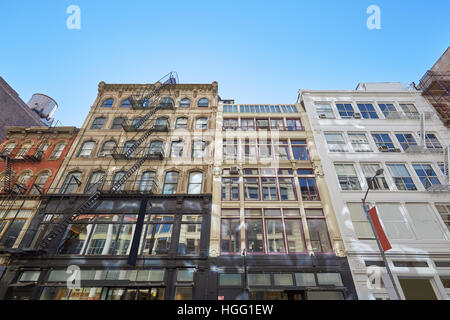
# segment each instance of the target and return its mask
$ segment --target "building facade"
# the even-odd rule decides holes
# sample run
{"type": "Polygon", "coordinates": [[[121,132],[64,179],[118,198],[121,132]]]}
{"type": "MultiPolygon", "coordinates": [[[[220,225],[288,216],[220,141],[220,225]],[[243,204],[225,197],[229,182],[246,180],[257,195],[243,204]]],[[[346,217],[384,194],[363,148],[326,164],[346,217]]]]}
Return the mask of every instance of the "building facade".
{"type": "Polygon", "coordinates": [[[393,248],[386,253],[389,265],[393,273],[395,284],[400,291],[401,299],[449,299],[450,255],[450,196],[448,170],[448,159],[449,131],[442,124],[433,108],[422,96],[420,91],[409,90],[399,83],[360,83],[356,90],[340,91],[324,91],[300,90],[298,101],[306,109],[329,190],[330,198],[337,218],[359,299],[395,299],[395,294],[379,252],[369,223],[366,219],[361,202],[370,181],[377,170],[384,169],[384,173],[374,180],[367,201],[370,207],[376,206],[384,229],[393,248]]]}
{"type": "Polygon", "coordinates": [[[60,127],[56,128],[40,127],[27,128],[23,127],[9,127],[7,131],[7,137],[0,146],[0,249],[3,253],[0,257],[0,266],[4,267],[9,259],[11,253],[18,251],[18,247],[41,201],[43,195],[47,193],[57,173],[77,134],[78,130],[74,127],[60,127]]]}
{"type": "Polygon", "coordinates": [[[9,85],[1,76],[0,78],[0,113],[3,115],[0,119],[0,141],[1,143],[6,136],[8,126],[23,126],[27,127],[38,126],[45,126],[38,114],[31,110],[29,106],[21,99],[16,91],[12,88],[9,85]]]}
{"type": "Polygon", "coordinates": [[[172,82],[164,85],[106,84],[102,82],[99,86],[98,95],[74,143],[52,185],[56,192],[45,196],[40,208],[20,246],[38,252],[39,256],[27,255],[18,256],[12,260],[1,281],[0,296],[10,299],[91,300],[102,299],[113,300],[204,299],[208,297],[208,263],[212,183],[211,172],[215,125],[218,86],[216,82],[209,84],[176,84],[172,82]],[[39,252],[42,242],[53,228],[72,215],[75,210],[94,195],[98,195],[97,201],[75,218],[51,243],[44,253],[39,252]],[[68,276],[66,272],[70,266],[80,271],[80,286],[67,286],[68,276]],[[149,95],[149,99],[140,99],[138,105],[133,97],[149,95]],[[125,177],[125,183],[117,185],[125,177]],[[132,147],[134,152],[127,153],[132,147]]]}
{"type": "Polygon", "coordinates": [[[211,263],[216,267],[212,282],[218,285],[217,295],[222,299],[284,300],[323,299],[357,299],[344,248],[312,132],[305,112],[301,105],[237,105],[232,100],[219,102],[215,138],[216,151],[214,159],[213,200],[210,249],[211,263]]]}

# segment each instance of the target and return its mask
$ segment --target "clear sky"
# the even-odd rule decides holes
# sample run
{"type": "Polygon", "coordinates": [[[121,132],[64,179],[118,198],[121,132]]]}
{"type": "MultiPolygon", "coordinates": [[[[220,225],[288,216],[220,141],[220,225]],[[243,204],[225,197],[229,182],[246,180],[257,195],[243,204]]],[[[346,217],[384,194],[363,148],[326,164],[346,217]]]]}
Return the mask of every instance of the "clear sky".
{"type": "Polygon", "coordinates": [[[164,1],[142,0],[51,0],[43,1],[17,0],[11,1],[1,0],[0,5],[0,74],[20,95],[25,102],[36,92],[48,94],[60,104],[55,116],[64,125],[81,126],[96,96],[98,83],[153,83],[170,71],[177,71],[181,83],[208,83],[218,81],[221,98],[235,98],[237,103],[295,103],[298,89],[355,89],[357,82],[398,81],[408,84],[419,79],[429,69],[450,44],[450,1],[424,0],[332,0],[328,1],[296,0],[289,1],[219,0],[164,1]],[[67,7],[74,4],[81,8],[81,30],[70,30],[66,27],[67,7]],[[369,15],[365,10],[371,5],[378,5],[381,10],[381,30],[369,30],[365,24],[369,15]]]}

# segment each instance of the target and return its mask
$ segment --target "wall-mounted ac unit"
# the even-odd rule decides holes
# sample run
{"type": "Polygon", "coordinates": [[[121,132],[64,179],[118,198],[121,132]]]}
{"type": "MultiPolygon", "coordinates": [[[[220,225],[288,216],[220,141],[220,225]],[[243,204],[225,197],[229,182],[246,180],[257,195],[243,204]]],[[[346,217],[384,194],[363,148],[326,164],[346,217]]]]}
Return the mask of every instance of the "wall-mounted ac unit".
{"type": "Polygon", "coordinates": [[[324,114],[320,114],[319,117],[321,119],[326,119],[326,115],[324,114]]]}
{"type": "Polygon", "coordinates": [[[354,113],[353,116],[353,118],[357,119],[361,119],[362,117],[360,113],[354,113]]]}
{"type": "Polygon", "coordinates": [[[389,152],[389,150],[388,146],[384,145],[383,145],[379,147],[379,151],[384,152],[389,152]]]}

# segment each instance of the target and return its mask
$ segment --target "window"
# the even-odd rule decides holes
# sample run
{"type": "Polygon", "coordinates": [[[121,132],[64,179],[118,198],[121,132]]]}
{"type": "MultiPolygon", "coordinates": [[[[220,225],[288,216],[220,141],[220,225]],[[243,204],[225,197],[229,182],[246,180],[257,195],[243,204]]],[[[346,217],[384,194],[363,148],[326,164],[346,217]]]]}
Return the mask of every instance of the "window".
{"type": "Polygon", "coordinates": [[[347,205],[349,210],[351,219],[355,230],[356,236],[360,239],[374,239],[374,235],[372,229],[364,211],[361,203],[348,203],[347,205]]]}
{"type": "Polygon", "coordinates": [[[102,129],[103,126],[105,122],[106,118],[104,117],[99,117],[95,119],[94,120],[92,124],[90,129],[96,130],[98,129],[102,129]]]}
{"type": "Polygon", "coordinates": [[[167,117],[161,117],[156,119],[154,127],[159,130],[167,130],[169,127],[169,121],[167,117]]]}
{"type": "Polygon", "coordinates": [[[122,101],[120,107],[124,108],[128,108],[131,107],[131,103],[129,99],[126,99],[122,101]]]}
{"type": "Polygon", "coordinates": [[[198,107],[209,107],[209,100],[207,98],[203,98],[199,100],[198,103],[198,107]]]}
{"type": "Polygon", "coordinates": [[[316,104],[316,110],[319,117],[320,118],[333,119],[335,118],[331,105],[327,104],[316,104]]]}
{"type": "Polygon", "coordinates": [[[188,190],[187,194],[201,194],[202,190],[203,173],[201,172],[193,172],[189,174],[188,190]]]}
{"type": "Polygon", "coordinates": [[[162,104],[165,106],[172,106],[174,105],[173,100],[173,99],[169,97],[165,97],[164,99],[163,97],[162,104]]]}
{"type": "Polygon", "coordinates": [[[26,222],[31,216],[32,210],[24,210],[22,209],[18,211],[16,210],[9,210],[9,211],[0,225],[0,248],[13,248],[26,222]]]}
{"type": "Polygon", "coordinates": [[[293,178],[288,178],[280,177],[278,178],[278,182],[280,193],[280,197],[282,201],[293,201],[297,200],[296,195],[295,189],[294,180],[293,178]]]}
{"type": "Polygon", "coordinates": [[[242,149],[242,154],[244,158],[244,160],[249,161],[255,161],[257,158],[257,141],[254,139],[248,140],[250,139],[245,139],[243,146],[242,144],[243,151],[242,149]]]}
{"type": "Polygon", "coordinates": [[[336,104],[340,117],[343,119],[353,118],[354,112],[354,110],[351,104],[336,104]]]}
{"type": "Polygon", "coordinates": [[[409,228],[408,224],[403,215],[401,211],[398,203],[377,203],[376,206],[384,227],[388,239],[397,240],[403,240],[412,239],[413,237],[412,233],[409,228]]]}
{"type": "Polygon", "coordinates": [[[435,206],[441,217],[447,227],[447,228],[450,232],[450,204],[435,204],[435,206]]]}
{"type": "MultiPolygon", "coordinates": [[[[124,171],[120,171],[114,174],[113,180],[111,184],[111,188],[112,188],[125,176],[126,172],[124,171]]],[[[119,191],[123,191],[125,187],[125,183],[123,183],[120,187],[115,190],[119,191]]]]}
{"type": "Polygon", "coordinates": [[[108,99],[107,99],[103,102],[102,107],[110,107],[108,108],[112,107],[113,103],[114,103],[114,99],[110,99],[112,98],[108,99]]]}
{"type": "Polygon", "coordinates": [[[406,203],[406,208],[413,222],[417,236],[421,239],[432,240],[442,240],[445,238],[438,221],[437,222],[437,218],[429,205],[425,203],[406,203]]]}
{"type": "Polygon", "coordinates": [[[263,233],[262,220],[260,219],[257,220],[253,219],[246,219],[246,246],[248,253],[263,253],[264,251],[263,233]]]}
{"type": "Polygon", "coordinates": [[[183,149],[184,145],[183,141],[173,141],[171,144],[170,157],[173,158],[181,158],[183,155],[183,149]]]}
{"type": "Polygon", "coordinates": [[[238,144],[237,140],[224,140],[223,143],[223,156],[224,160],[236,160],[238,156],[238,144]]]}
{"type": "Polygon", "coordinates": [[[276,178],[268,178],[262,177],[261,180],[261,184],[262,194],[263,200],[268,201],[278,200],[277,187],[276,178]]]}
{"type": "Polygon", "coordinates": [[[9,142],[11,143],[7,143],[4,147],[1,153],[1,154],[5,155],[9,155],[13,150],[16,147],[17,143],[15,142],[9,142]]]}
{"type": "Polygon", "coordinates": [[[260,200],[259,191],[259,179],[257,178],[244,178],[244,199],[247,200],[260,200]]]}
{"type": "Polygon", "coordinates": [[[207,129],[208,125],[208,119],[203,117],[201,118],[196,119],[195,126],[196,129],[207,129]]]}
{"type": "Polygon", "coordinates": [[[292,140],[291,143],[292,153],[294,160],[309,160],[309,156],[306,144],[306,141],[302,140],[292,140]]]}
{"type": "Polygon", "coordinates": [[[286,127],[288,131],[303,131],[304,129],[301,123],[301,120],[299,119],[286,119],[286,127]]]}
{"type": "Polygon", "coordinates": [[[15,157],[17,159],[23,159],[24,156],[27,155],[33,144],[32,142],[27,142],[22,144],[20,149],[17,153],[15,157]]]}
{"type": "Polygon", "coordinates": [[[348,149],[345,141],[341,133],[325,133],[325,137],[328,145],[329,152],[348,152],[348,149]]]}
{"type": "Polygon", "coordinates": [[[183,255],[198,256],[200,253],[200,244],[201,234],[202,220],[202,216],[192,215],[183,215],[181,225],[180,236],[178,246],[178,254],[183,255]]]}
{"type": "Polygon", "coordinates": [[[113,152],[116,147],[116,142],[114,141],[108,141],[104,143],[102,148],[99,154],[99,157],[105,157],[113,154],[113,152]]]}
{"type": "Polygon", "coordinates": [[[175,194],[177,190],[177,189],[179,174],[178,172],[173,171],[171,172],[167,172],[165,177],[163,190],[163,194],[175,194]]]}
{"type": "Polygon", "coordinates": [[[223,130],[226,131],[230,130],[233,131],[237,130],[239,126],[238,121],[238,119],[224,119],[223,122],[223,130]]]}
{"type": "MultiPolygon", "coordinates": [[[[122,149],[122,155],[128,154],[126,153],[129,152],[129,150],[132,150],[136,144],[136,141],[132,140],[125,142],[124,147],[122,149]]],[[[130,155],[131,156],[133,153],[130,154],[130,155]]]]}
{"type": "MultiPolygon", "coordinates": [[[[286,140],[274,140],[273,143],[273,147],[274,151],[275,159],[282,160],[290,160],[289,148],[288,141],[286,140]]],[[[305,147],[303,150],[296,149],[297,154],[296,154],[299,158],[303,156],[303,157],[307,156],[307,151],[305,147]]],[[[300,147],[292,147],[295,148],[302,148],[300,147]]]]}
{"type": "Polygon", "coordinates": [[[146,231],[144,234],[146,238],[142,240],[144,244],[143,254],[152,255],[168,255],[172,241],[172,235],[173,231],[174,215],[152,215],[146,231]]]}
{"type": "Polygon", "coordinates": [[[357,104],[358,107],[363,118],[366,119],[378,119],[378,116],[373,105],[371,104],[357,104]]]}
{"type": "Polygon", "coordinates": [[[147,171],[142,174],[139,184],[139,191],[142,192],[148,192],[153,191],[153,188],[155,180],[156,173],[152,171],[147,171]]]}
{"type": "Polygon", "coordinates": [[[440,182],[435,172],[431,166],[430,164],[413,164],[413,167],[415,171],[423,185],[426,189],[433,185],[440,185],[440,182]]]}
{"type": "Polygon", "coordinates": [[[442,145],[439,142],[435,134],[427,134],[425,135],[426,145],[427,149],[442,149],[442,145]]]}
{"type": "Polygon", "coordinates": [[[308,218],[307,221],[311,242],[312,248],[314,252],[331,252],[332,250],[331,244],[327,228],[325,219],[316,219],[308,218]]]}
{"type": "Polygon", "coordinates": [[[80,181],[82,173],[77,171],[78,172],[73,172],[68,174],[61,188],[60,192],[63,193],[73,193],[81,183],[81,181],[80,181]]]}
{"type": "Polygon", "coordinates": [[[268,130],[269,128],[269,120],[267,119],[256,119],[256,126],[257,130],[268,130]]]}
{"type": "Polygon", "coordinates": [[[361,166],[366,182],[370,189],[379,190],[389,190],[389,187],[386,181],[384,174],[379,175],[374,179],[372,180],[376,173],[381,167],[379,164],[363,164],[362,162],[361,166]]]}
{"type": "Polygon", "coordinates": [[[121,117],[114,119],[112,124],[111,129],[122,129],[122,124],[124,123],[125,119],[121,117]]]}
{"type": "Polygon", "coordinates": [[[227,201],[239,200],[239,178],[222,178],[222,200],[227,201]]]}
{"type": "Polygon", "coordinates": [[[361,188],[359,180],[355,169],[353,164],[335,164],[335,167],[338,179],[342,190],[361,190],[361,188]]]}
{"type": "Polygon", "coordinates": [[[183,118],[178,118],[176,121],[175,125],[175,129],[180,128],[187,128],[188,120],[188,118],[182,117],[183,118]]]}
{"type": "Polygon", "coordinates": [[[379,150],[381,151],[396,152],[397,150],[394,145],[389,135],[390,134],[385,134],[381,133],[379,134],[372,134],[374,140],[379,150]]]}
{"type": "Polygon", "coordinates": [[[316,184],[315,178],[299,178],[299,181],[302,198],[303,201],[319,201],[320,199],[316,184]]]}
{"type": "Polygon", "coordinates": [[[417,189],[405,165],[403,164],[387,164],[395,183],[398,190],[417,190],[417,189]]]}
{"type": "Polygon", "coordinates": [[[400,106],[407,117],[413,119],[419,119],[420,117],[420,115],[416,108],[413,104],[400,104],[400,106]]]}
{"type": "Polygon", "coordinates": [[[180,108],[189,108],[191,103],[191,100],[187,98],[184,98],[180,100],[179,105],[180,108]]]}
{"type": "Polygon", "coordinates": [[[192,158],[196,159],[197,158],[204,158],[205,155],[206,143],[205,141],[193,141],[192,146],[192,158]]]}
{"type": "Polygon", "coordinates": [[[163,142],[161,141],[152,141],[150,144],[148,152],[149,155],[158,155],[159,153],[164,154],[164,149],[163,142]]]}
{"type": "Polygon", "coordinates": [[[389,103],[385,103],[383,104],[378,104],[380,108],[386,119],[397,119],[399,118],[398,113],[394,105],[389,103]]]}
{"type": "Polygon", "coordinates": [[[430,279],[420,279],[416,278],[412,279],[399,278],[399,281],[406,300],[438,300],[438,299],[431,283],[430,279]]]}
{"type": "Polygon", "coordinates": [[[38,194],[41,192],[45,192],[44,188],[47,181],[50,176],[51,175],[49,171],[46,171],[42,173],[36,178],[34,183],[35,187],[35,188],[32,189],[32,193],[34,194],[38,194]]]}
{"type": "Polygon", "coordinates": [[[89,157],[95,145],[95,141],[87,141],[83,143],[77,155],[77,157],[89,157]]]}
{"type": "Polygon", "coordinates": [[[85,193],[93,193],[101,186],[98,186],[98,184],[102,178],[103,178],[105,173],[102,171],[98,171],[92,173],[87,185],[86,184],[85,193]]]}
{"type": "Polygon", "coordinates": [[[240,253],[240,222],[239,218],[232,219],[230,218],[223,218],[221,221],[221,252],[231,254],[236,253],[240,253]]]}
{"type": "Polygon", "coordinates": [[[365,134],[366,133],[349,133],[348,135],[354,151],[357,152],[372,152],[372,149],[368,140],[365,134]]]}
{"type": "Polygon", "coordinates": [[[54,147],[53,153],[51,154],[50,159],[57,160],[55,159],[59,159],[63,151],[67,145],[66,143],[60,143],[54,147]]]}
{"type": "Polygon", "coordinates": [[[270,119],[270,129],[273,131],[282,131],[286,128],[284,128],[284,123],[283,119],[272,119],[274,118],[270,119]]]}
{"type": "Polygon", "coordinates": [[[133,119],[131,124],[131,128],[136,129],[137,129],[141,128],[144,123],[143,118],[141,117],[137,117],[133,119]]]}
{"type": "Polygon", "coordinates": [[[221,287],[228,286],[241,287],[242,283],[242,278],[241,274],[231,274],[227,273],[229,274],[219,274],[219,284],[221,287]]]}
{"type": "Polygon", "coordinates": [[[411,146],[417,146],[417,144],[412,134],[406,133],[398,133],[400,134],[395,134],[395,135],[403,150],[405,151],[411,146]]]}
{"type": "Polygon", "coordinates": [[[254,131],[255,129],[255,124],[254,119],[241,119],[241,130],[246,131],[254,131]]]}

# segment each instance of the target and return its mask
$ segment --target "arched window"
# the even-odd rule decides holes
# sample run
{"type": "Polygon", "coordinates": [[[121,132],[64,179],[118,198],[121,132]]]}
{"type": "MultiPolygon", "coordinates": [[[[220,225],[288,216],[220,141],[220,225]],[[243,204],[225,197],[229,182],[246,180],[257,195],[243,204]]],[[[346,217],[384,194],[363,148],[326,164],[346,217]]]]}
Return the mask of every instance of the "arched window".
{"type": "Polygon", "coordinates": [[[171,145],[170,155],[168,155],[172,158],[181,158],[183,155],[183,150],[184,144],[182,140],[178,141],[173,141],[171,145]]]}
{"type": "Polygon", "coordinates": [[[26,155],[27,155],[33,144],[32,142],[26,142],[21,145],[21,149],[20,150],[17,154],[15,158],[17,159],[21,159],[26,155]]]}
{"type": "Polygon", "coordinates": [[[142,127],[143,123],[140,124],[140,123],[143,119],[143,117],[137,117],[133,119],[132,122],[131,126],[136,129],[140,129],[138,128],[142,127]]]}
{"type": "Polygon", "coordinates": [[[98,188],[98,186],[96,186],[101,179],[103,178],[105,173],[102,171],[95,171],[97,172],[93,172],[90,177],[85,189],[85,193],[91,193],[95,192],[98,188]]]}
{"type": "Polygon", "coordinates": [[[102,103],[102,107],[112,107],[114,102],[114,99],[110,98],[108,99],[107,99],[102,103]]]}
{"type": "Polygon", "coordinates": [[[54,159],[59,159],[63,151],[67,145],[67,143],[60,143],[55,146],[51,155],[50,158],[51,159],[56,160],[54,159]]]}
{"type": "Polygon", "coordinates": [[[174,103],[173,104],[173,99],[169,97],[165,97],[164,99],[163,97],[162,104],[165,105],[173,105],[174,103]]]}
{"type": "MultiPolygon", "coordinates": [[[[125,177],[126,172],[124,171],[119,171],[114,175],[113,180],[111,184],[111,189],[124,175],[125,177]]],[[[123,191],[125,187],[125,183],[124,183],[116,190],[119,191],[123,191]]]]}
{"type": "Polygon", "coordinates": [[[16,146],[18,144],[15,142],[10,142],[6,144],[5,145],[1,153],[4,155],[9,155],[16,146]]]}
{"type": "Polygon", "coordinates": [[[127,108],[131,107],[131,103],[129,99],[126,99],[122,101],[120,107],[127,108]]]}
{"type": "Polygon", "coordinates": [[[44,187],[46,183],[50,176],[50,172],[48,171],[44,171],[43,173],[39,174],[37,178],[35,179],[34,186],[31,191],[34,194],[44,193],[45,192],[44,187]]]}
{"type": "Polygon", "coordinates": [[[191,103],[191,100],[187,98],[184,98],[180,100],[179,105],[180,108],[189,108],[191,103]]]}
{"type": "Polygon", "coordinates": [[[171,171],[166,173],[164,183],[163,190],[163,194],[175,194],[177,191],[178,181],[179,177],[179,173],[175,171],[171,171]]]}
{"type": "Polygon", "coordinates": [[[74,193],[77,189],[80,184],[81,186],[81,180],[82,172],[78,171],[76,171],[68,174],[60,190],[60,193],[64,193],[66,194],[70,193],[74,193]]]}
{"type": "Polygon", "coordinates": [[[161,141],[152,141],[149,147],[149,155],[156,155],[159,153],[163,153],[164,149],[163,148],[163,142],[161,141]]]}
{"type": "Polygon", "coordinates": [[[133,147],[136,143],[136,141],[132,140],[125,142],[122,152],[122,154],[124,154],[133,147]]]}
{"type": "Polygon", "coordinates": [[[196,129],[207,129],[208,125],[208,119],[204,117],[196,119],[195,126],[196,129]]]}
{"type": "Polygon", "coordinates": [[[143,107],[148,108],[150,105],[151,100],[147,98],[148,99],[145,99],[143,100],[142,105],[143,107]]]}
{"type": "Polygon", "coordinates": [[[200,194],[202,191],[203,173],[201,172],[191,172],[189,176],[188,187],[188,194],[200,194]]]}
{"type": "Polygon", "coordinates": [[[28,170],[24,172],[20,174],[19,173],[19,178],[17,179],[17,183],[23,187],[26,187],[30,178],[32,177],[33,173],[30,171],[28,170]]]}
{"type": "Polygon", "coordinates": [[[142,192],[148,192],[153,190],[154,182],[156,174],[155,172],[151,171],[147,171],[142,174],[141,179],[139,185],[139,191],[142,192]]]}
{"type": "Polygon", "coordinates": [[[99,157],[104,157],[108,156],[112,154],[116,146],[116,142],[114,141],[108,141],[104,143],[102,148],[100,152],[99,153],[99,157]]]}
{"type": "Polygon", "coordinates": [[[169,121],[167,117],[161,117],[157,119],[156,119],[154,127],[157,130],[161,130],[163,131],[168,130],[169,126],[169,121]]]}
{"type": "Polygon", "coordinates": [[[111,124],[111,129],[122,129],[122,125],[125,120],[125,118],[121,117],[119,117],[114,119],[112,125],[111,124]]]}
{"type": "Polygon", "coordinates": [[[175,129],[180,128],[187,128],[188,120],[188,118],[184,117],[179,117],[181,118],[177,118],[175,126],[175,129]]]}
{"type": "Polygon", "coordinates": [[[199,100],[198,103],[198,107],[209,107],[209,100],[207,98],[203,98],[199,100]]]}
{"type": "Polygon", "coordinates": [[[77,155],[77,157],[89,157],[95,145],[95,141],[87,141],[83,143],[77,155]]]}
{"type": "Polygon", "coordinates": [[[102,129],[103,126],[105,122],[106,118],[104,117],[97,117],[99,118],[95,118],[92,124],[90,129],[95,130],[102,129]]]}

